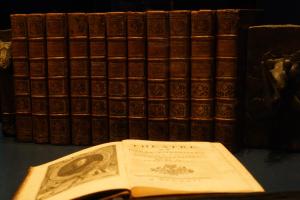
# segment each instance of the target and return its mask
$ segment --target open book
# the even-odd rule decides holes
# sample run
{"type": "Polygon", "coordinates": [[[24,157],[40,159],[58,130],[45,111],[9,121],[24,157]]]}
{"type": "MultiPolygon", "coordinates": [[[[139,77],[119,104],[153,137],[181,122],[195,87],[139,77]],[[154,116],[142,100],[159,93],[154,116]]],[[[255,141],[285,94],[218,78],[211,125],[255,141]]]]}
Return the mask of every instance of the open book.
{"type": "Polygon", "coordinates": [[[202,142],[166,142],[135,140],[124,140],[120,142],[112,142],[88,148],[39,166],[31,167],[25,179],[13,198],[16,200],[29,200],[33,199],[42,200],[46,199],[57,200],[78,198],[92,194],[98,194],[110,191],[125,191],[133,197],[142,197],[166,195],[197,194],[241,193],[258,192],[264,192],[263,188],[259,184],[234,156],[220,143],[202,142]]]}

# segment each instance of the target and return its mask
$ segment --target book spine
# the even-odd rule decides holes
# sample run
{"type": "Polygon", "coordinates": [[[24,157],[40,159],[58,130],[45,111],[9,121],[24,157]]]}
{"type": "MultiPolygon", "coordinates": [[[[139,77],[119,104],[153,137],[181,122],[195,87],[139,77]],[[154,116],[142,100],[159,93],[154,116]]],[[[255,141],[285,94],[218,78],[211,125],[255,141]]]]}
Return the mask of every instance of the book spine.
{"type": "Polygon", "coordinates": [[[127,16],[125,12],[113,12],[106,14],[107,47],[108,65],[108,95],[109,119],[110,137],[110,141],[117,141],[129,138],[128,137],[128,120],[127,87],[127,32],[127,16]]]}
{"type": "Polygon", "coordinates": [[[215,16],[215,12],[211,10],[201,10],[197,11],[192,11],[191,16],[191,94],[191,140],[209,141],[213,140],[214,122],[213,118],[214,114],[214,61],[215,43],[214,39],[215,16]]]}
{"type": "Polygon", "coordinates": [[[2,54],[4,59],[0,68],[1,72],[0,74],[0,78],[1,100],[0,98],[1,106],[2,131],[5,136],[15,136],[15,100],[14,87],[13,70],[13,66],[11,60],[11,29],[7,29],[5,30],[0,30],[0,50],[2,54]]]}
{"type": "Polygon", "coordinates": [[[146,21],[145,12],[128,12],[127,17],[127,29],[128,51],[128,107],[129,117],[128,115],[129,137],[131,139],[147,139],[147,117],[146,76],[146,36],[146,21]]]}
{"type": "Polygon", "coordinates": [[[27,18],[28,40],[30,76],[31,88],[32,124],[33,128],[33,138],[36,143],[49,143],[49,132],[48,109],[48,97],[47,74],[46,48],[45,31],[45,14],[28,14],[27,18]]]}
{"type": "Polygon", "coordinates": [[[28,57],[27,27],[27,18],[25,14],[12,14],[11,17],[12,39],[12,55],[14,75],[15,97],[16,119],[16,137],[18,141],[29,142],[33,141],[32,130],[31,102],[30,91],[30,79],[28,57]]]}
{"type": "Polygon", "coordinates": [[[89,13],[88,16],[89,31],[90,57],[90,66],[91,70],[90,73],[91,81],[90,79],[91,93],[91,113],[92,144],[97,144],[104,143],[109,141],[108,113],[107,100],[107,78],[106,43],[106,32],[105,13],[89,13]]]}
{"type": "Polygon", "coordinates": [[[47,13],[46,16],[47,49],[48,73],[48,89],[49,111],[49,119],[50,141],[53,144],[70,144],[70,139],[69,98],[69,80],[68,82],[69,74],[68,56],[67,35],[67,21],[66,14],[62,13],[47,13]]]}
{"type": "Polygon", "coordinates": [[[226,10],[217,10],[217,22],[218,20],[217,29],[217,38],[216,61],[216,87],[215,122],[215,140],[220,142],[228,148],[233,149],[237,142],[237,106],[238,102],[237,91],[237,82],[238,60],[238,38],[239,16],[239,10],[230,9],[226,10]]]}
{"type": "Polygon", "coordinates": [[[168,95],[169,57],[169,17],[167,11],[146,11],[147,19],[147,81],[148,103],[148,138],[151,140],[169,140],[168,125],[168,117],[169,113],[168,104],[168,95]]]}
{"type": "Polygon", "coordinates": [[[190,11],[169,11],[170,29],[170,37],[169,68],[170,66],[169,73],[169,124],[169,140],[179,140],[186,141],[190,140],[190,124],[189,120],[190,112],[189,103],[190,90],[189,92],[190,84],[189,86],[190,65],[190,11]]]}
{"type": "Polygon", "coordinates": [[[85,13],[68,13],[68,22],[69,44],[70,83],[71,117],[71,122],[72,144],[79,145],[87,145],[91,143],[91,132],[90,109],[90,75],[89,60],[88,53],[89,55],[88,32],[88,22],[87,17],[85,13]]]}

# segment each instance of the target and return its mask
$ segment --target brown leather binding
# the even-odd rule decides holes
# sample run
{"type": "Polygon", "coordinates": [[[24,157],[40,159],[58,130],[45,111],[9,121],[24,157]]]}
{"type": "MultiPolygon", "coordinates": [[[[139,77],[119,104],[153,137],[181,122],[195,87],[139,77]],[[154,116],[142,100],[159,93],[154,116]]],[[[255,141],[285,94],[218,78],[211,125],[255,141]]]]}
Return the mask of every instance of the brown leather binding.
{"type": "Polygon", "coordinates": [[[30,76],[31,88],[32,117],[33,138],[36,143],[49,143],[49,132],[48,109],[48,96],[47,73],[47,62],[46,58],[47,56],[46,51],[45,28],[45,14],[28,14],[27,17],[28,37],[29,57],[30,76]]]}
{"type": "Polygon", "coordinates": [[[27,26],[27,19],[25,14],[11,14],[12,39],[12,54],[14,73],[15,96],[16,116],[16,137],[18,141],[31,142],[33,138],[32,133],[32,124],[31,109],[30,86],[29,68],[28,59],[27,26]]]}
{"type": "Polygon", "coordinates": [[[237,76],[238,58],[238,37],[239,15],[239,10],[218,10],[217,13],[218,23],[217,44],[216,57],[217,61],[216,70],[216,104],[215,106],[216,112],[215,116],[216,120],[215,128],[216,128],[215,136],[215,140],[221,143],[230,148],[237,142],[236,139],[237,135],[236,128],[237,119],[236,117],[237,107],[236,80],[237,76]]]}
{"type": "Polygon", "coordinates": [[[134,139],[147,139],[147,115],[146,86],[146,33],[146,29],[145,12],[127,12],[127,19],[128,59],[128,110],[129,114],[128,118],[129,138],[134,139]]]}
{"type": "Polygon", "coordinates": [[[168,90],[169,62],[169,19],[167,11],[147,11],[147,54],[147,58],[148,102],[148,138],[152,140],[169,140],[168,125],[168,115],[169,111],[168,106],[168,90]]]}
{"type": "Polygon", "coordinates": [[[105,13],[88,13],[89,33],[90,55],[90,64],[91,72],[90,70],[91,84],[91,109],[92,131],[92,144],[97,144],[104,143],[109,141],[108,115],[107,98],[107,72],[106,49],[106,32],[105,13]]]}
{"type": "Polygon", "coordinates": [[[246,39],[246,29],[252,24],[259,22],[261,10],[250,10],[228,9],[217,11],[217,22],[218,20],[216,59],[216,86],[215,93],[216,97],[215,110],[215,140],[224,144],[228,149],[235,150],[240,144],[242,122],[242,114],[241,116],[244,88],[245,59],[246,45],[245,47],[246,39]]]}
{"type": "Polygon", "coordinates": [[[108,65],[108,78],[109,118],[110,137],[110,141],[117,141],[128,138],[128,122],[127,118],[128,116],[127,93],[127,41],[126,37],[127,33],[127,26],[126,24],[127,20],[125,12],[114,12],[106,14],[107,47],[108,65]]]}
{"type": "Polygon", "coordinates": [[[200,10],[198,11],[192,11],[191,16],[191,53],[191,140],[210,141],[213,139],[213,127],[214,105],[214,63],[215,39],[214,35],[215,27],[215,12],[211,10],[200,10]]]}
{"type": "Polygon", "coordinates": [[[69,51],[70,73],[70,83],[71,117],[71,127],[72,143],[78,145],[87,145],[91,143],[91,132],[90,109],[90,75],[89,60],[88,56],[89,52],[88,35],[88,21],[85,13],[68,13],[68,22],[69,44],[69,51]]]}
{"type": "Polygon", "coordinates": [[[47,47],[48,71],[48,86],[49,108],[49,116],[50,138],[50,142],[53,144],[70,144],[70,130],[69,107],[69,80],[68,82],[69,74],[68,56],[67,35],[67,21],[66,14],[62,13],[47,13],[46,16],[47,47]]]}
{"type": "Polygon", "coordinates": [[[170,26],[169,24],[170,34],[170,41],[169,64],[170,71],[169,78],[169,140],[180,140],[185,141],[190,140],[190,125],[189,121],[190,109],[190,104],[189,100],[190,96],[190,79],[189,81],[190,73],[190,11],[170,11],[169,14],[170,26]]]}

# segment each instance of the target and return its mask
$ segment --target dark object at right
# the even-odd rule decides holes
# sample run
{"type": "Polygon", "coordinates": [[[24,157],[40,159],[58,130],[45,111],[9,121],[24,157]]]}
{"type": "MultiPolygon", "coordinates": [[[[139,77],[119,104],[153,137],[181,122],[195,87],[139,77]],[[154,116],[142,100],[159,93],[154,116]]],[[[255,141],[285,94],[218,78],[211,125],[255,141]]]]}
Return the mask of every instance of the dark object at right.
{"type": "Polygon", "coordinates": [[[300,36],[300,26],[294,25],[266,25],[264,26],[258,26],[250,27],[249,31],[248,44],[246,94],[245,110],[246,112],[246,122],[244,140],[247,147],[258,147],[299,151],[300,149],[300,36]]]}

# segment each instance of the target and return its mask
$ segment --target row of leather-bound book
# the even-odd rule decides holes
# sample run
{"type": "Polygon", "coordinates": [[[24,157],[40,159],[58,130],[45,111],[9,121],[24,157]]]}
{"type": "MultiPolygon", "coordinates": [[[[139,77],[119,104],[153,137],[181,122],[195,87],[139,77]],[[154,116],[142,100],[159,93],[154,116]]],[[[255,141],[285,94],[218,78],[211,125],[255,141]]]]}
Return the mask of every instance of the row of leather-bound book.
{"type": "Polygon", "coordinates": [[[16,136],[19,141],[32,141],[40,143],[88,145],[131,138],[136,139],[167,140],[219,141],[231,148],[238,144],[240,106],[243,71],[243,30],[248,26],[256,23],[258,14],[255,10],[242,10],[229,9],[225,10],[186,10],[131,12],[86,13],[49,13],[11,14],[12,42],[16,111],[16,136]]]}

